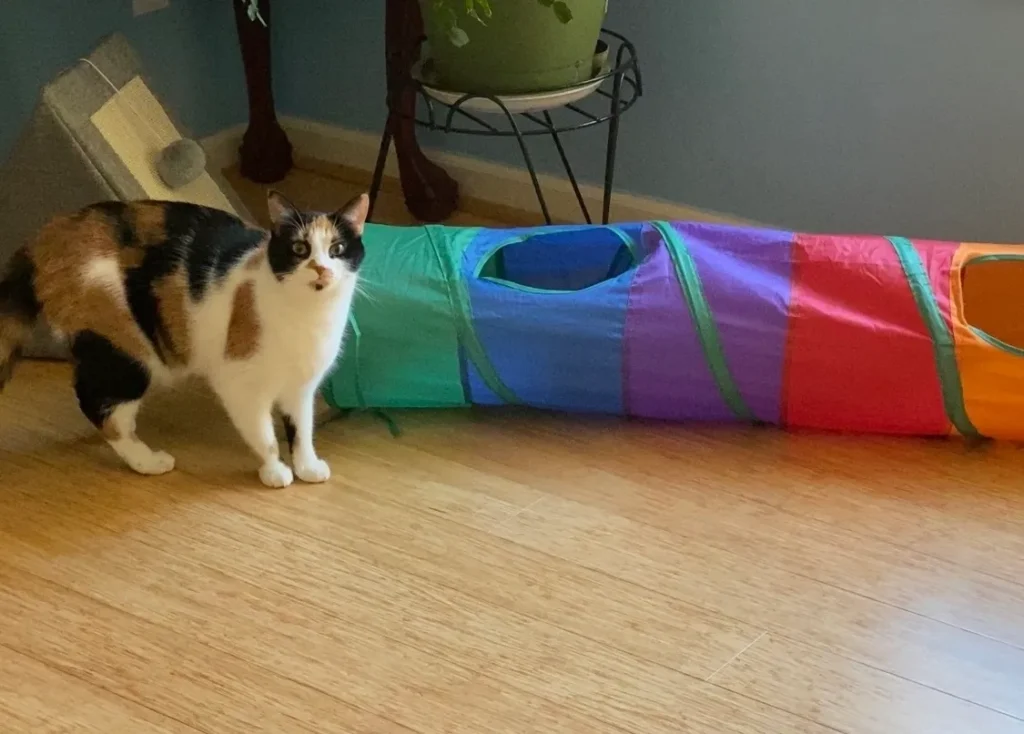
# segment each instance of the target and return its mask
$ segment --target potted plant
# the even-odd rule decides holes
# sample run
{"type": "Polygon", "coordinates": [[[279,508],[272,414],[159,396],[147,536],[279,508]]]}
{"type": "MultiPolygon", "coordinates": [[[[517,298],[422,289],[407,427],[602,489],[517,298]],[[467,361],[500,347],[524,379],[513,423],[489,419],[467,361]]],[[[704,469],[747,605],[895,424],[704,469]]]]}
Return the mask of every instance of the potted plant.
{"type": "Polygon", "coordinates": [[[433,71],[438,84],[450,90],[483,94],[509,94],[539,92],[565,88],[593,78],[595,52],[607,7],[607,0],[420,0],[433,71]]]}

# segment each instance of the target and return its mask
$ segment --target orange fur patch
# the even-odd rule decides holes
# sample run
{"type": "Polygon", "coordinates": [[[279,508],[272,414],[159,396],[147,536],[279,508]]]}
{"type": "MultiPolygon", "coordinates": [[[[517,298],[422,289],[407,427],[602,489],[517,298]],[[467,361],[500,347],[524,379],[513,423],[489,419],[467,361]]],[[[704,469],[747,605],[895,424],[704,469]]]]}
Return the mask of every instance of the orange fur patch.
{"type": "Polygon", "coordinates": [[[138,247],[128,247],[124,248],[120,248],[118,254],[118,261],[122,269],[126,270],[129,269],[139,267],[142,263],[145,256],[145,250],[138,247]]]}
{"type": "Polygon", "coordinates": [[[113,223],[100,212],[91,211],[80,215],[57,217],[42,228],[30,252],[36,270],[35,283],[37,297],[42,305],[44,317],[53,328],[70,336],[89,329],[106,338],[120,350],[144,363],[152,353],[149,343],[135,322],[128,306],[123,284],[123,273],[118,242],[113,223]]]}
{"type": "Polygon", "coordinates": [[[162,345],[164,358],[171,364],[186,365],[191,361],[191,338],[189,318],[187,307],[189,296],[187,276],[183,268],[178,268],[153,283],[152,288],[163,325],[166,331],[165,341],[162,345]]]}
{"type": "Polygon", "coordinates": [[[147,246],[161,242],[166,239],[166,208],[163,204],[146,202],[139,202],[132,205],[132,222],[138,241],[147,246]]]}
{"type": "Polygon", "coordinates": [[[340,234],[334,224],[327,216],[319,215],[312,220],[309,225],[305,227],[303,232],[306,239],[310,240],[318,236],[326,241],[330,241],[337,238],[340,234]]]}
{"type": "Polygon", "coordinates": [[[251,281],[245,281],[236,291],[233,299],[232,310],[227,332],[225,347],[225,357],[230,360],[243,360],[252,356],[258,348],[261,328],[256,310],[255,295],[255,284],[251,281]]]}
{"type": "Polygon", "coordinates": [[[138,267],[142,264],[146,254],[147,248],[164,243],[167,239],[166,222],[166,207],[163,203],[145,202],[134,202],[129,205],[126,217],[134,235],[134,243],[127,247],[121,246],[119,250],[119,259],[123,268],[128,269],[138,267]]]}

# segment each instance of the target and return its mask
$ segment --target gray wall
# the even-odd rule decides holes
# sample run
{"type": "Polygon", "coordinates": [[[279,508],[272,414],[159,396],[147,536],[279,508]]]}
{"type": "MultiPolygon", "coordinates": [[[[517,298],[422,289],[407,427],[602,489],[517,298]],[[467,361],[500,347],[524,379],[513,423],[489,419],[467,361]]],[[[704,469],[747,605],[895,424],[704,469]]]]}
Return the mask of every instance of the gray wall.
{"type": "Polygon", "coordinates": [[[245,92],[230,0],[173,0],[169,9],[133,19],[129,0],[0,0],[0,159],[5,157],[37,100],[40,88],[62,69],[89,52],[102,37],[116,30],[125,33],[139,54],[157,92],[196,135],[209,134],[245,118],[245,92]]]}
{"type": "MultiPolygon", "coordinates": [[[[611,0],[609,25],[629,35],[638,45],[648,92],[624,122],[618,184],[626,190],[796,228],[842,231],[873,231],[948,238],[1024,241],[1024,15],[1024,4],[1013,0],[863,0],[847,3],[817,0],[611,0]]],[[[383,2],[289,0],[279,3],[275,19],[276,87],[281,111],[375,132],[383,120],[383,2]]],[[[586,133],[572,145],[586,179],[600,181],[602,136],[586,133]]],[[[491,140],[486,146],[453,140],[451,148],[504,161],[515,161],[514,148],[491,140]]],[[[550,154],[543,160],[549,169],[556,161],[550,154]]]]}

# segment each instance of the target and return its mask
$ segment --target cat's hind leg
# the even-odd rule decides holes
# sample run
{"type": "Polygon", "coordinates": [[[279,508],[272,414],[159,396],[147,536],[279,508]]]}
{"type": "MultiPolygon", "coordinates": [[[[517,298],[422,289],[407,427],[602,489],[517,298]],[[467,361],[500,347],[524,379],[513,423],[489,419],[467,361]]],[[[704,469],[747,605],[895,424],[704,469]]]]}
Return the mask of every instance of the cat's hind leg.
{"type": "Polygon", "coordinates": [[[316,393],[316,383],[293,389],[279,401],[278,405],[281,410],[295,474],[301,480],[308,483],[317,483],[326,482],[331,476],[330,468],[326,462],[317,457],[313,443],[314,421],[314,404],[316,393]]]}
{"type": "Polygon", "coordinates": [[[165,452],[153,450],[136,436],[136,419],[140,403],[150,384],[150,374],[145,365],[118,349],[106,338],[89,331],[77,335],[72,346],[72,354],[75,360],[75,389],[82,412],[94,424],[121,459],[136,472],[147,475],[159,475],[171,471],[175,464],[174,458],[165,452]]]}

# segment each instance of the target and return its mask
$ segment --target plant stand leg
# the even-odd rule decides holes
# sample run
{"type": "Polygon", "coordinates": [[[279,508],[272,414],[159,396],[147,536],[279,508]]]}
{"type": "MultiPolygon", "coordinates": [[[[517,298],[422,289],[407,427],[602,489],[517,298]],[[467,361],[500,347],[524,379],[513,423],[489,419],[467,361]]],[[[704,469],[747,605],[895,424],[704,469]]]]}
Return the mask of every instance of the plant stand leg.
{"type": "MultiPolygon", "coordinates": [[[[611,103],[612,114],[609,123],[604,182],[602,224],[608,224],[609,220],[614,178],[617,148],[617,141],[619,129],[622,73],[614,75],[611,103]]],[[[619,62],[621,62],[622,50],[620,47],[619,56],[619,62]]]]}
{"type": "Polygon", "coordinates": [[[546,125],[551,131],[551,135],[562,163],[565,171],[570,182],[584,218],[587,224],[592,224],[592,220],[584,198],[582,194],[568,158],[558,134],[555,130],[555,126],[550,112],[544,111],[544,120],[546,125]]]}
{"type": "MultiPolygon", "coordinates": [[[[488,99],[502,110],[515,136],[525,163],[546,224],[550,225],[553,223],[541,185],[524,137],[513,115],[501,99],[493,95],[482,95],[482,98],[488,99]]],[[[471,95],[466,95],[456,106],[462,105],[460,104],[471,95]]],[[[449,113],[449,126],[450,128],[451,113],[449,113]]]]}
{"type": "Polygon", "coordinates": [[[366,220],[371,221],[380,192],[388,155],[390,151],[393,138],[392,138],[390,117],[385,123],[375,167],[373,172],[369,194],[370,203],[366,220]]]}
{"type": "Polygon", "coordinates": [[[286,134],[277,120],[272,89],[270,37],[270,0],[258,0],[259,13],[267,25],[257,20],[250,20],[247,14],[247,4],[237,0],[231,0],[234,8],[237,33],[243,59],[249,105],[249,124],[243,138],[240,150],[240,169],[243,176],[258,183],[271,183],[283,179],[293,165],[292,146],[286,134]]]}
{"type": "Polygon", "coordinates": [[[444,169],[429,160],[420,148],[415,133],[416,91],[409,78],[411,66],[417,61],[423,30],[422,18],[417,0],[386,0],[386,62],[389,116],[385,133],[393,137],[406,206],[415,217],[423,221],[436,222],[445,220],[456,211],[458,204],[458,185],[444,169]]]}

